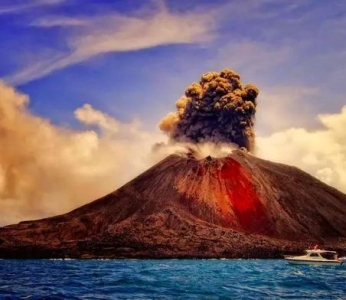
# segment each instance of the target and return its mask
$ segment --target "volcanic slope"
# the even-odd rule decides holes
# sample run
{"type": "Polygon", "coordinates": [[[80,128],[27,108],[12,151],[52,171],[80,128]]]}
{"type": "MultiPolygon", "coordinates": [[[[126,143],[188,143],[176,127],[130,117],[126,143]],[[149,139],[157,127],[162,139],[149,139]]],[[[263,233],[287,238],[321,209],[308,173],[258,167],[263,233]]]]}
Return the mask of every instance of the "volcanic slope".
{"type": "Polygon", "coordinates": [[[9,258],[57,257],[98,258],[146,257],[151,258],[176,257],[256,257],[260,258],[279,257],[284,253],[292,253],[303,249],[316,242],[341,250],[346,247],[346,195],[327,185],[306,173],[294,167],[263,160],[238,150],[226,157],[220,158],[207,157],[199,160],[192,156],[172,155],[163,160],[116,191],[66,214],[35,221],[25,221],[18,224],[0,228],[0,257],[9,258]]]}

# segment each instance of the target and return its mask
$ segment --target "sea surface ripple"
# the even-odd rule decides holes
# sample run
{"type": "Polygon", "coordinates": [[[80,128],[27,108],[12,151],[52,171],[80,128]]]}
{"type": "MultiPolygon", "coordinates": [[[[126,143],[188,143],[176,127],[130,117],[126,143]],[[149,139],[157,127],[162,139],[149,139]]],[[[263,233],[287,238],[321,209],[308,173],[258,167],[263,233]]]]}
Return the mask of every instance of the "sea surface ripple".
{"type": "Polygon", "coordinates": [[[283,260],[170,260],[0,260],[0,299],[346,299],[346,266],[299,266],[289,265],[283,260]]]}

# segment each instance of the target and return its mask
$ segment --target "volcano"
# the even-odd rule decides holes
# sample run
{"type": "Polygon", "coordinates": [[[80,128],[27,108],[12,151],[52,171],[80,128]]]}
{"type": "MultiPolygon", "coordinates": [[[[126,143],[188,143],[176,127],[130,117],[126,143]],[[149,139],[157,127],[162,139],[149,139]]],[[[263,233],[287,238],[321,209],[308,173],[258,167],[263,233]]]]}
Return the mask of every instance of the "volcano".
{"type": "Polygon", "coordinates": [[[286,253],[301,251],[313,243],[341,251],[346,249],[346,195],[331,187],[297,168],[260,159],[244,151],[236,150],[225,157],[219,158],[206,157],[200,160],[191,155],[171,155],[166,158],[116,191],[66,214],[40,220],[28,221],[0,228],[0,258],[61,258],[65,257],[88,258],[217,258],[225,257],[234,258],[274,258],[286,253]]]}

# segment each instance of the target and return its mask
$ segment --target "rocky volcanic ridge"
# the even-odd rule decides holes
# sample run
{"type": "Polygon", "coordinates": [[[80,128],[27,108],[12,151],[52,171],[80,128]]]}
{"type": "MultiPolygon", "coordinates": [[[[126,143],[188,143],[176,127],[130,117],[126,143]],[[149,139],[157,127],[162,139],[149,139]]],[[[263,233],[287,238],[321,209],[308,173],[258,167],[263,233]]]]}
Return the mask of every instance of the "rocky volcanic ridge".
{"type": "Polygon", "coordinates": [[[226,157],[220,158],[207,157],[198,161],[193,155],[171,155],[111,194],[63,215],[34,221],[27,221],[0,228],[0,258],[53,258],[64,257],[87,258],[220,258],[277,258],[287,254],[299,252],[315,243],[338,250],[340,254],[345,254],[346,246],[346,195],[327,185],[299,169],[285,165],[262,160],[238,149],[226,157]]]}

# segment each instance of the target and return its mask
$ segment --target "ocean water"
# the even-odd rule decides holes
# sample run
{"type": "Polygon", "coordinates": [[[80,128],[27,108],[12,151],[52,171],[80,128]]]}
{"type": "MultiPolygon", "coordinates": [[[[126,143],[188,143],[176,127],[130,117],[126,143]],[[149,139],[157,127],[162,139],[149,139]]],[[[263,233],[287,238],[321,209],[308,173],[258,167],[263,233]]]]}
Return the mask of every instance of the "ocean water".
{"type": "Polygon", "coordinates": [[[346,299],[346,266],[296,266],[287,264],[284,260],[0,260],[0,299],[346,299]]]}

